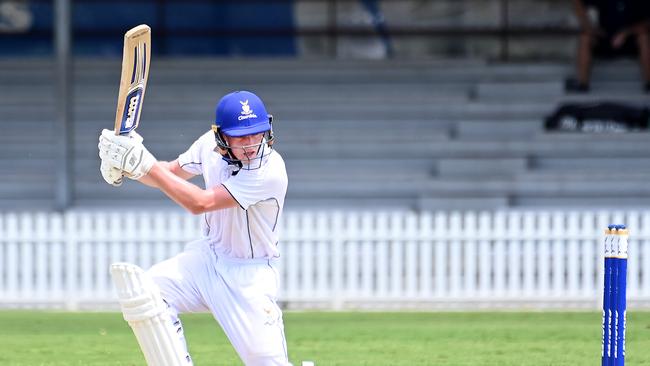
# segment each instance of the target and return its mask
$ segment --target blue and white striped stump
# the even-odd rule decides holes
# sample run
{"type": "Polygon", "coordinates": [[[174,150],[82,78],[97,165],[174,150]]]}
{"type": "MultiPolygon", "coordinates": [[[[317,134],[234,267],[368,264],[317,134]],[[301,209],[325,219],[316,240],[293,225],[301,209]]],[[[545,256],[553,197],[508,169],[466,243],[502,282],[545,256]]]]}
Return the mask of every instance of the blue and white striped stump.
{"type": "Polygon", "coordinates": [[[628,248],[628,239],[629,233],[625,225],[609,225],[605,233],[604,252],[605,252],[603,306],[603,314],[602,366],[621,366],[625,364],[625,345],[626,311],[627,268],[628,248]]]}

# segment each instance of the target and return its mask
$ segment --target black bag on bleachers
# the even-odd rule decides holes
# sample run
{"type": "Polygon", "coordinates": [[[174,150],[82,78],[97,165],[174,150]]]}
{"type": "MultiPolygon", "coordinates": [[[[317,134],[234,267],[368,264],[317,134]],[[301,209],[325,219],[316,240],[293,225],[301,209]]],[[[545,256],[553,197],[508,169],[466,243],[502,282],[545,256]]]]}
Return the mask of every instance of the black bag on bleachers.
{"type": "Polygon", "coordinates": [[[586,102],[584,103],[571,103],[561,104],[556,111],[545,119],[545,129],[551,131],[592,132],[620,132],[644,130],[648,129],[650,114],[648,107],[640,107],[611,102],[586,102]]]}

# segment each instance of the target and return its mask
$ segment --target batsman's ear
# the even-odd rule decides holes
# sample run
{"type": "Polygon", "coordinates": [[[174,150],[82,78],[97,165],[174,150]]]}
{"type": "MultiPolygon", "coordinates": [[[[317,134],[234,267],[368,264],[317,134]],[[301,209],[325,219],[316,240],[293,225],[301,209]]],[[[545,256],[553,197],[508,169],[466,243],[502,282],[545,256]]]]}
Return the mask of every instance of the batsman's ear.
{"type": "Polygon", "coordinates": [[[220,131],[219,126],[215,125],[214,123],[211,127],[211,128],[214,133],[216,142],[216,146],[215,151],[222,155],[222,156],[226,156],[228,152],[227,150],[227,146],[220,131]]]}
{"type": "Polygon", "coordinates": [[[267,114],[267,116],[269,121],[270,129],[268,132],[267,142],[269,146],[272,146],[274,142],[273,123],[273,115],[269,114],[267,114]]]}

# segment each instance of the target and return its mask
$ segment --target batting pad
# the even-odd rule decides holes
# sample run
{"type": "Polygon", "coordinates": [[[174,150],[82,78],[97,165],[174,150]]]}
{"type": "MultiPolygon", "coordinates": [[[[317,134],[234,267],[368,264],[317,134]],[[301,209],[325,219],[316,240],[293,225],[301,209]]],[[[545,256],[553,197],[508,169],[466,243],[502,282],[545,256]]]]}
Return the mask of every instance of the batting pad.
{"type": "Polygon", "coordinates": [[[141,268],[135,265],[127,263],[115,263],[110,266],[111,276],[116,287],[123,316],[132,329],[149,366],[183,366],[192,365],[184,345],[177,335],[167,311],[167,305],[162,299],[159,288],[141,268]]]}

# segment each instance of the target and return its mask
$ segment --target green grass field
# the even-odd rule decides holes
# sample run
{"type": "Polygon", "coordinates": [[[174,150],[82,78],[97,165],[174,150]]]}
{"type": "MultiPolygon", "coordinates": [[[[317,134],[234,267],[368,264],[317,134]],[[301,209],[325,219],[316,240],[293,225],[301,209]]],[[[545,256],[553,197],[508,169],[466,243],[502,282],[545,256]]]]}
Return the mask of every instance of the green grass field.
{"type": "MultiPolygon", "coordinates": [[[[314,360],[317,366],[342,365],[491,365],[542,366],[546,365],[591,366],[600,364],[601,316],[598,312],[561,313],[557,312],[413,312],[396,313],[318,312],[286,312],[285,325],[291,362],[298,366],[301,360],[314,360]]],[[[0,316],[0,365],[144,365],[144,360],[138,348],[134,337],[119,313],[76,313],[1,311],[0,316]]],[[[241,365],[240,361],[220,329],[208,314],[184,315],[183,320],[190,349],[196,365],[241,365]]],[[[629,312],[628,320],[627,365],[650,365],[650,312],[629,312]]]]}

